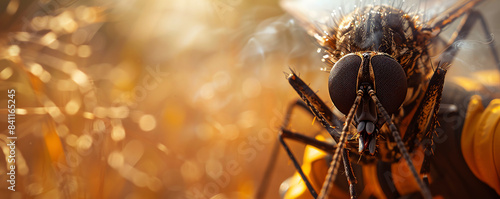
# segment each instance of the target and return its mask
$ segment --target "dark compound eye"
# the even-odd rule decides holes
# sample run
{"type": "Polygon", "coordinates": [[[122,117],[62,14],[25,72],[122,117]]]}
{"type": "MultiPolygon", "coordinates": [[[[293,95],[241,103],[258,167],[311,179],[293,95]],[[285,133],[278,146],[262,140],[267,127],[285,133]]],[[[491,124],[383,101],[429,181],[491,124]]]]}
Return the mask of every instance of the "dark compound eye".
{"type": "MultiPolygon", "coordinates": [[[[406,97],[407,85],[407,81],[405,73],[402,67],[397,61],[390,57],[385,55],[376,55],[371,58],[371,64],[373,68],[375,79],[375,90],[378,98],[388,113],[391,114],[398,110],[406,97]]],[[[355,99],[357,90],[356,86],[357,80],[358,72],[363,60],[359,55],[354,54],[350,54],[345,56],[336,63],[330,72],[329,83],[329,92],[333,103],[341,112],[347,115],[355,99]]]]}
{"type": "Polygon", "coordinates": [[[391,114],[398,110],[401,105],[406,97],[407,87],[407,80],[406,75],[401,65],[397,61],[390,57],[385,55],[377,55],[372,57],[371,61],[374,71],[376,88],[376,92],[377,96],[384,107],[389,114],[391,114]]]}
{"type": "Polygon", "coordinates": [[[330,72],[329,81],[329,91],[331,99],[335,106],[343,113],[347,115],[356,97],[357,88],[356,87],[358,71],[362,62],[362,58],[355,54],[348,54],[337,61],[330,72]]]}

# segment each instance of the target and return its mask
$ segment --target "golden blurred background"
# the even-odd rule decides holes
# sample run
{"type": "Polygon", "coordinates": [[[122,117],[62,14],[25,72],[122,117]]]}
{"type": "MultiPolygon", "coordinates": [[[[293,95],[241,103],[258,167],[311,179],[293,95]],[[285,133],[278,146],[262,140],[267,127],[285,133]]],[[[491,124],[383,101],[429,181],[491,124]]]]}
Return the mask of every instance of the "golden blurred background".
{"type": "MultiPolygon", "coordinates": [[[[327,73],[319,72],[322,65],[312,42],[279,6],[278,0],[191,0],[179,1],[147,0],[5,0],[0,3],[0,97],[1,125],[0,146],[5,156],[9,156],[7,125],[7,90],[16,89],[16,192],[8,191],[7,173],[10,168],[6,158],[0,158],[0,198],[254,198],[261,181],[269,182],[266,198],[277,198],[280,183],[293,174],[294,168],[282,152],[271,176],[264,176],[264,171],[269,160],[286,107],[297,96],[287,82],[283,74],[293,67],[324,99],[328,99],[326,88],[327,73]]],[[[295,117],[305,128],[310,128],[312,120],[305,115],[295,117]]],[[[299,158],[303,145],[292,143],[299,158]]],[[[301,130],[301,124],[293,128],[301,130]]]]}
{"type": "MultiPolygon", "coordinates": [[[[261,181],[286,105],[296,97],[287,84],[282,71],[288,71],[287,57],[310,56],[305,49],[314,47],[307,41],[298,45],[287,43],[289,39],[303,33],[295,33],[288,27],[296,27],[279,7],[277,1],[216,0],[208,1],[193,0],[183,1],[95,0],[91,1],[75,0],[11,0],[0,3],[1,14],[0,67],[2,116],[1,146],[5,156],[9,154],[7,134],[7,90],[16,89],[16,111],[16,192],[8,191],[8,176],[1,175],[0,196],[7,198],[252,198],[261,181]],[[284,37],[266,38],[282,32],[284,37]],[[266,36],[265,41],[252,39],[266,36]]],[[[283,155],[278,162],[279,174],[265,180],[270,180],[268,198],[278,197],[279,183],[294,171],[283,155]]],[[[10,165],[2,157],[0,173],[7,173],[10,165]]]]}

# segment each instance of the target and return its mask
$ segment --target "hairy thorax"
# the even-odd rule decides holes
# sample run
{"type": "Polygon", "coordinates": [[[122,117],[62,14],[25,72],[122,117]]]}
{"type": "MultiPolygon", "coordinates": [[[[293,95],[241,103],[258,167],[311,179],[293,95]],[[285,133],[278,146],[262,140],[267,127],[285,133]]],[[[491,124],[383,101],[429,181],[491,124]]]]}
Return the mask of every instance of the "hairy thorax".
{"type": "Polygon", "coordinates": [[[418,24],[418,17],[410,15],[401,10],[387,6],[370,6],[355,11],[343,18],[336,32],[337,41],[336,48],[341,54],[341,56],[352,52],[365,51],[375,51],[387,53],[397,60],[403,67],[408,77],[415,73],[429,73],[428,68],[420,69],[418,61],[427,55],[428,35],[420,31],[418,24]]]}
{"type": "MultiPolygon", "coordinates": [[[[418,17],[408,14],[401,10],[387,6],[369,6],[357,10],[346,16],[341,20],[338,27],[335,32],[336,41],[334,45],[334,49],[331,56],[334,61],[349,53],[355,52],[374,51],[387,53],[399,62],[406,74],[408,87],[406,97],[402,107],[399,112],[394,115],[393,120],[400,128],[402,136],[404,136],[405,125],[405,120],[411,119],[420,101],[423,97],[423,92],[427,86],[432,70],[428,53],[428,47],[430,35],[426,32],[422,31],[419,22],[418,17]]],[[[395,161],[400,158],[400,154],[395,152],[393,148],[395,144],[388,129],[382,127],[380,135],[385,138],[379,139],[378,145],[379,153],[375,155],[386,161],[395,161]]]]}

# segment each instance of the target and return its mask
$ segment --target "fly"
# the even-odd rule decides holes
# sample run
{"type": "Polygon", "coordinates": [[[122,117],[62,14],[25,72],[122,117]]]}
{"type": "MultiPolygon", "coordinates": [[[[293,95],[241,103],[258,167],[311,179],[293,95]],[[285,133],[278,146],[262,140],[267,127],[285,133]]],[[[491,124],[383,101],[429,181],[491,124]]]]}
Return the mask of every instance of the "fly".
{"type": "MultiPolygon", "coordinates": [[[[310,23],[305,15],[294,12],[290,2],[283,2],[282,6],[301,22],[310,36],[314,38],[324,54],[322,61],[331,66],[328,86],[331,99],[336,108],[345,115],[345,119],[338,118],[327,105],[293,71],[288,77],[288,81],[302,99],[291,104],[287,110],[286,117],[279,136],[279,140],[314,198],[326,198],[335,179],[342,158],[349,185],[350,198],[356,198],[355,186],[356,180],[351,167],[350,156],[365,162],[376,160],[396,162],[403,157],[419,187],[423,197],[429,199],[432,195],[429,189],[427,176],[430,172],[429,155],[425,155],[420,172],[417,171],[409,154],[420,146],[426,151],[432,151],[432,143],[423,143],[424,139],[433,139],[446,72],[457,51],[452,45],[469,34],[470,27],[477,22],[482,22],[482,28],[488,37],[489,31],[480,13],[473,9],[481,0],[457,2],[440,14],[424,22],[416,15],[390,5],[360,6],[354,11],[331,23],[310,23]],[[296,140],[323,150],[333,155],[326,178],[319,193],[313,188],[284,139],[296,140]],[[288,127],[291,111],[296,108],[303,108],[313,116],[335,140],[336,144],[320,141],[292,131],[288,127]],[[436,43],[443,28],[462,16],[462,20],[454,35],[446,44],[447,48],[442,54],[446,55],[437,63],[432,63],[430,56],[430,45],[436,43]]],[[[492,43],[489,43],[496,62],[500,63],[497,52],[492,43]]]]}

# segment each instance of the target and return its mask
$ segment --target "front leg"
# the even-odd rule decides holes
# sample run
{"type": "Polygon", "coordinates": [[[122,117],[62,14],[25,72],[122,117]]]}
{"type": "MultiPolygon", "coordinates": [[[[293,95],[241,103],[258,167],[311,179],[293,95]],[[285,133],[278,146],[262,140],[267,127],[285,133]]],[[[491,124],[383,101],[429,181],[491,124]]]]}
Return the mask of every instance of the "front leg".
{"type": "Polygon", "coordinates": [[[287,78],[290,84],[310,109],[310,110],[316,118],[321,124],[328,132],[337,143],[338,143],[341,134],[332,128],[336,126],[341,126],[343,122],[338,119],[333,113],[327,105],[317,96],[315,92],[310,89],[295,73],[294,70],[287,78]]]}
{"type": "Polygon", "coordinates": [[[422,100],[406,130],[403,140],[410,148],[411,152],[415,146],[416,139],[421,138],[419,144],[424,144],[425,155],[423,164],[420,173],[426,175],[429,173],[430,166],[429,159],[432,154],[434,130],[437,124],[437,115],[439,110],[447,67],[443,67],[442,65],[438,65],[432,77],[422,100]]]}

